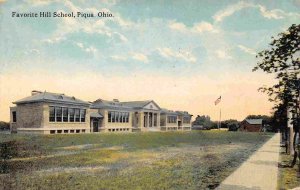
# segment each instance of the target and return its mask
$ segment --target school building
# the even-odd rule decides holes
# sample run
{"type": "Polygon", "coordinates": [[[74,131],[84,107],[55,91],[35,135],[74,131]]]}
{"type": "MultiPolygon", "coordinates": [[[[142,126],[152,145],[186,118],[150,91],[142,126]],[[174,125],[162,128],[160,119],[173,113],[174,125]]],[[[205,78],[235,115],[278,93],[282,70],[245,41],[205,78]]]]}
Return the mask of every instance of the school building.
{"type": "Polygon", "coordinates": [[[162,108],[154,100],[140,101],[120,102],[117,98],[111,101],[99,99],[93,102],[89,102],[81,100],[72,96],[68,96],[64,94],[36,91],[32,91],[31,96],[22,99],[17,101],[13,102],[16,106],[10,108],[10,120],[11,132],[16,133],[60,134],[111,132],[160,131],[187,130],[191,130],[191,119],[192,115],[185,111],[174,111],[162,108]]]}

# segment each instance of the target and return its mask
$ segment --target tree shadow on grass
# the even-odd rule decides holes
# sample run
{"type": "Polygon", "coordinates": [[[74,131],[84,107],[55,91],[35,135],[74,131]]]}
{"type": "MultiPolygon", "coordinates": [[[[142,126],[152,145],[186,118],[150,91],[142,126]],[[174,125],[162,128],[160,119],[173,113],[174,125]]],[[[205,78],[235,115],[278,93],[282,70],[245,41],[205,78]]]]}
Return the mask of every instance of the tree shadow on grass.
{"type": "Polygon", "coordinates": [[[290,168],[292,167],[288,164],[278,163],[278,168],[290,168]]]}

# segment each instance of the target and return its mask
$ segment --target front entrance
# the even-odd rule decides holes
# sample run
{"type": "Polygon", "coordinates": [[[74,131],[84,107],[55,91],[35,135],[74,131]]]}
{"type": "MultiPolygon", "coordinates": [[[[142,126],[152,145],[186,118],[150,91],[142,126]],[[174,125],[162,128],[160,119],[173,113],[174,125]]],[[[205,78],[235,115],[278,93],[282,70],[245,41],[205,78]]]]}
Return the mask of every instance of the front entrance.
{"type": "Polygon", "coordinates": [[[181,121],[178,121],[178,127],[181,127],[182,126],[181,121]]]}
{"type": "Polygon", "coordinates": [[[95,121],[94,119],[92,123],[93,131],[94,132],[99,132],[99,127],[98,129],[99,121],[95,119],[95,121]]]}

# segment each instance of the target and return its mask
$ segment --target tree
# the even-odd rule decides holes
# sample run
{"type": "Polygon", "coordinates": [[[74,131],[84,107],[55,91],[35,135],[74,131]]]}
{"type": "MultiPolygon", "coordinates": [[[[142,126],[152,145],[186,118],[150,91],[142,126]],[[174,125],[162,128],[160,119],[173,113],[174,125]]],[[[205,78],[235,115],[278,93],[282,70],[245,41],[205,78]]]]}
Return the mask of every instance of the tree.
{"type": "Polygon", "coordinates": [[[229,120],[222,121],[222,125],[221,125],[222,127],[225,126],[224,128],[228,128],[229,131],[237,131],[239,127],[239,122],[237,120],[233,119],[229,119],[229,120]]]}
{"type": "Polygon", "coordinates": [[[198,115],[193,123],[193,125],[197,125],[202,126],[207,129],[210,129],[211,128],[213,124],[212,121],[211,121],[209,116],[205,116],[205,115],[202,116],[198,115]]]}
{"type": "MultiPolygon", "coordinates": [[[[292,114],[292,122],[295,132],[294,140],[298,134],[299,136],[300,120],[299,106],[300,88],[300,25],[293,24],[293,25],[289,27],[287,31],[279,34],[277,38],[272,37],[272,42],[268,45],[270,45],[269,49],[259,52],[257,56],[259,60],[253,71],[259,70],[259,69],[267,73],[274,74],[278,82],[271,87],[262,86],[259,90],[268,94],[270,101],[274,102],[274,106],[273,108],[277,117],[282,117],[281,119],[279,118],[275,119],[275,123],[278,119],[278,121],[281,126],[286,119],[284,113],[290,107],[292,114]]],[[[284,127],[278,127],[286,131],[286,122],[284,127]]],[[[298,152],[295,152],[296,157],[298,152]]]]}
{"type": "Polygon", "coordinates": [[[254,68],[253,71],[260,69],[268,73],[274,73],[279,82],[271,87],[263,87],[258,90],[260,90],[267,93],[270,97],[269,100],[275,103],[274,108],[276,110],[283,108],[290,107],[292,111],[293,115],[293,122],[297,132],[299,129],[299,107],[300,85],[300,57],[299,59],[300,51],[300,25],[293,24],[286,32],[280,33],[278,39],[272,38],[273,39],[270,45],[270,49],[259,52],[257,56],[260,60],[254,68]]]}
{"type": "Polygon", "coordinates": [[[0,131],[5,130],[9,130],[10,128],[10,124],[6,122],[2,121],[0,121],[0,131]]]}

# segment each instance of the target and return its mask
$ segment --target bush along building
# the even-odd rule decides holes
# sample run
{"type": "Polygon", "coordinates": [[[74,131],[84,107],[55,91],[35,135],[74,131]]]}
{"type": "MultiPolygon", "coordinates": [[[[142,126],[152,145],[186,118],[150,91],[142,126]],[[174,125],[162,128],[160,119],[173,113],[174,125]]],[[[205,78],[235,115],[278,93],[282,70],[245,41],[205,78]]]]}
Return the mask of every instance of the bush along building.
{"type": "Polygon", "coordinates": [[[60,134],[79,133],[114,132],[152,131],[188,130],[191,130],[191,119],[192,115],[185,111],[173,111],[161,108],[157,103],[152,100],[144,101],[139,101],[121,102],[116,99],[110,101],[99,99],[93,102],[88,102],[78,99],[73,96],[67,96],[64,94],[36,91],[32,91],[32,95],[12,103],[17,106],[10,108],[10,120],[11,132],[16,133],[60,134]]]}

